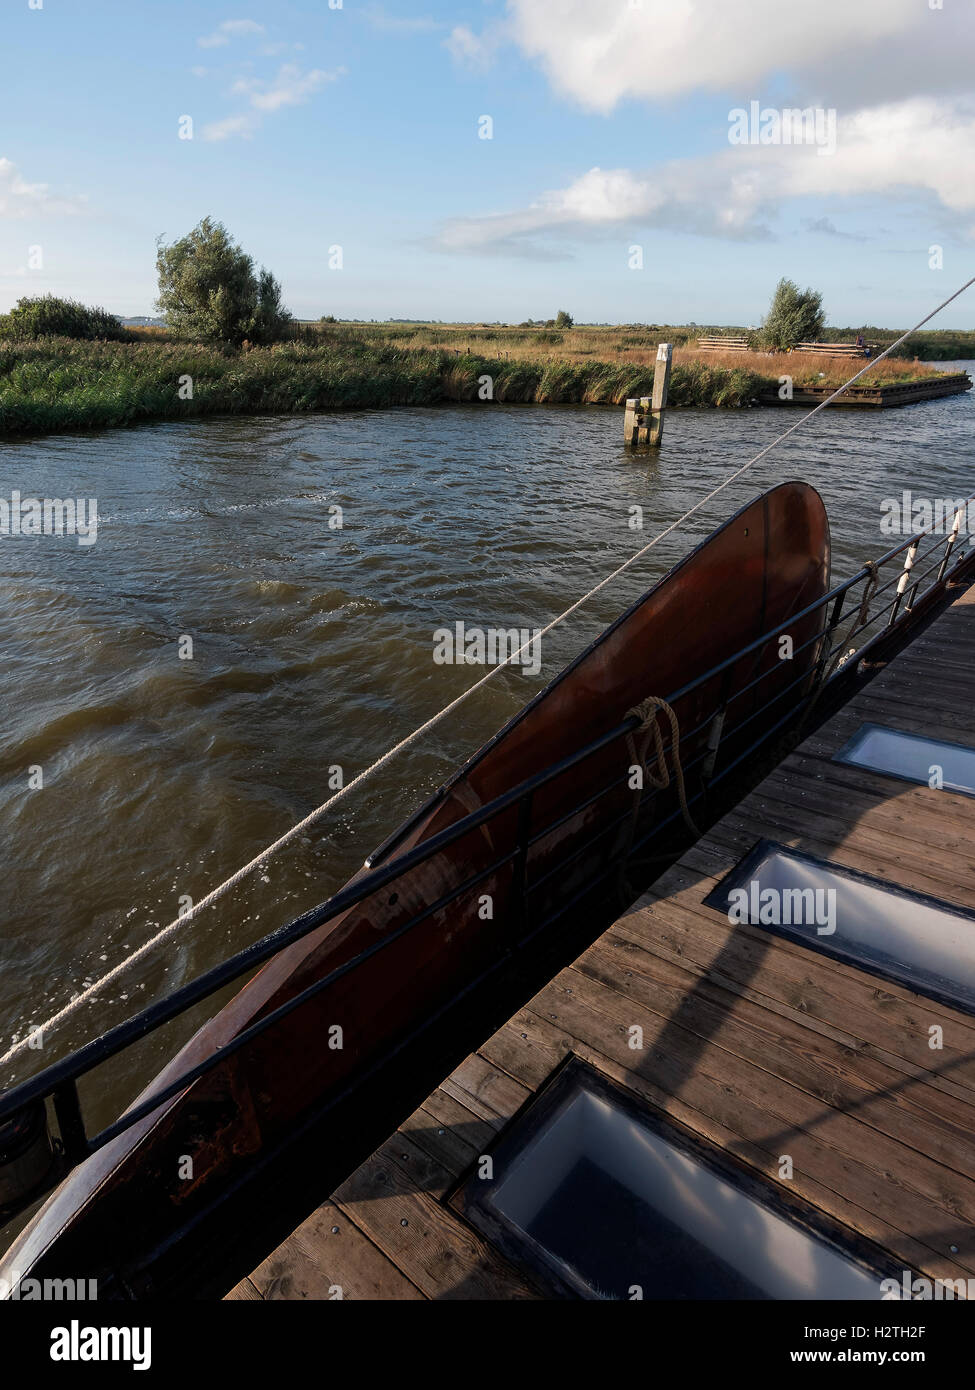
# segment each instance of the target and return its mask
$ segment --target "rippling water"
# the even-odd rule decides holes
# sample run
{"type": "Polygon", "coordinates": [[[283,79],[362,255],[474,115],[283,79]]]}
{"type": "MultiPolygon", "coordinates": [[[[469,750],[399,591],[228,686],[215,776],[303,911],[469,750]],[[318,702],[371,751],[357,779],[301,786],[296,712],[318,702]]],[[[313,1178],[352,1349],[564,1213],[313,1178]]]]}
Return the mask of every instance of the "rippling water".
{"type": "MultiPolygon", "coordinates": [[[[1,447],[5,495],[98,497],[98,543],[85,550],[71,538],[0,538],[0,632],[3,654],[0,724],[0,821],[5,849],[0,961],[0,1050],[175,917],[183,894],[196,899],[327,797],[330,766],[341,765],[347,780],[478,677],[480,670],[432,663],[432,633],[440,625],[541,626],[792,422],[800,411],[674,412],[657,459],[627,457],[621,446],[622,412],[598,408],[475,406],[291,418],[223,419],[9,443],[1,447]],[[344,528],[329,530],[330,506],[343,508],[344,528]],[[27,787],[32,765],[43,768],[43,790],[27,787]],[[193,660],[179,659],[183,636],[193,637],[193,660]],[[643,531],[628,526],[634,506],[643,508],[643,531]]],[[[736,507],[775,481],[802,476],[824,493],[833,526],[836,579],[890,545],[879,532],[880,500],[907,487],[935,497],[974,491],[971,395],[890,411],[825,411],[544,642],[541,676],[506,672],[247,886],[190,925],[174,944],[73,1016],[40,1053],[21,1054],[19,1077],[320,901],[339,886],[393,826],[610,620],[736,507]]],[[[150,1069],[176,1045],[173,1032],[145,1044],[138,1068],[150,1069]]]]}

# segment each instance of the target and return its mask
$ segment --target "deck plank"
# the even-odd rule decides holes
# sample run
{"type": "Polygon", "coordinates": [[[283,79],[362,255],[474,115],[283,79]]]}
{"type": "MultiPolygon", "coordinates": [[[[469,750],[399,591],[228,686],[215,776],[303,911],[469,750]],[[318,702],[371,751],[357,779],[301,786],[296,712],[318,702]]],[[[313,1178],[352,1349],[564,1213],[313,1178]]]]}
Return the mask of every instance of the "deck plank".
{"type": "Polygon", "coordinates": [[[263,1296],[250,1277],[246,1277],[225,1295],[227,1301],[263,1301],[263,1296]]]}
{"type": "MultiPolygon", "coordinates": [[[[916,1167],[927,1174],[929,1156],[963,1177],[968,1202],[973,1195],[967,1171],[972,1156],[970,1134],[975,1118],[975,1107],[968,1107],[967,1124],[957,1124],[957,1103],[953,1114],[936,1115],[930,1108],[917,1108],[899,1073],[879,1062],[872,1065],[858,1053],[844,1058],[844,1048],[819,1037],[784,1011],[778,1012],[757,1004],[711,980],[674,965],[640,946],[623,954],[604,938],[575,964],[580,972],[626,998],[636,997],[667,1021],[677,1013],[691,1031],[790,1082],[820,1101],[857,1117],[883,1135],[907,1144],[917,1153],[916,1167]]],[[[942,1184],[937,1178],[928,1185],[931,1192],[940,1196],[942,1184]]]]}
{"type": "Polygon", "coordinates": [[[616,924],[609,935],[629,945],[630,941],[681,962],[687,961],[699,976],[724,984],[776,1016],[800,1015],[804,1029],[830,1038],[859,1057],[878,1060],[902,1076],[923,1080],[926,1104],[937,1113],[957,1113],[959,1103],[975,1108],[975,1039],[968,1016],[953,1018],[946,1029],[938,1065],[932,1066],[927,1027],[930,1017],[906,988],[894,985],[879,987],[876,977],[823,956],[813,956],[795,943],[781,940],[772,956],[760,929],[742,926],[732,935],[715,915],[676,907],[671,899],[666,916],[632,912],[616,924]],[[869,1014],[872,1019],[870,1040],[865,1040],[858,1022],[869,1014]]]}
{"type": "Polygon", "coordinates": [[[418,1289],[346,1215],[334,1202],[325,1202],[257,1268],[251,1277],[261,1297],[268,1301],[285,1300],[342,1301],[379,1300],[416,1301],[424,1297],[418,1289]]]}
{"type": "Polygon", "coordinates": [[[538,1291],[471,1229],[461,1223],[441,1201],[450,1184],[450,1174],[401,1132],[397,1132],[336,1191],[335,1202],[400,1269],[408,1269],[411,1278],[427,1298],[536,1299],[538,1291]]]}

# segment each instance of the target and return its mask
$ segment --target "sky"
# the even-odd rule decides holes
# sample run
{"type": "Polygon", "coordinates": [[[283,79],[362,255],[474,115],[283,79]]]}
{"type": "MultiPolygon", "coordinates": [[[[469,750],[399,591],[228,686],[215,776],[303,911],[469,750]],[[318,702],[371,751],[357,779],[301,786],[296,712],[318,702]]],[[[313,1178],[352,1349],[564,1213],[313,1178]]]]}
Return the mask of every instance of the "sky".
{"type": "MultiPolygon", "coordinates": [[[[25,295],[55,293],[102,305],[123,317],[154,312],[156,240],[172,241],[210,214],[282,282],[285,304],[299,317],[518,322],[567,310],[579,321],[757,325],[781,275],[821,290],[831,324],[907,327],[975,273],[975,4],[970,0],[818,0],[814,7],[770,0],[256,0],[4,0],[0,8],[0,312],[25,295]],[[810,113],[791,126],[786,109],[810,113]]],[[[975,326],[975,288],[931,326],[975,326]]]]}

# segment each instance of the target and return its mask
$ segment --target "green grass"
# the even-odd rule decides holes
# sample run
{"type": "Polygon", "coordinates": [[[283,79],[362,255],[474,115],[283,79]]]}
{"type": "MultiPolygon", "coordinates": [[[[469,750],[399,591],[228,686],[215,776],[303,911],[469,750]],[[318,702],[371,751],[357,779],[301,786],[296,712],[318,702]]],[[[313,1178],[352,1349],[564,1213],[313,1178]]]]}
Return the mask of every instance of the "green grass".
{"type": "MultiPolygon", "coordinates": [[[[0,432],[8,434],[120,426],[153,420],[172,420],[219,414],[283,413],[419,405],[478,400],[482,377],[492,378],[494,400],[506,403],[581,403],[620,404],[629,396],[651,393],[653,366],[617,362],[502,359],[435,348],[406,348],[349,335],[331,336],[325,341],[293,342],[239,352],[168,340],[164,335],[133,343],[92,342],[53,338],[0,342],[0,432]],[[192,377],[193,399],[179,399],[180,377],[192,377]]],[[[669,400],[676,406],[741,406],[751,401],[766,384],[760,376],[743,369],[693,364],[673,368],[669,400]]]]}
{"type": "MultiPolygon", "coordinates": [[[[923,361],[975,360],[975,331],[955,330],[928,330],[915,333],[891,355],[898,358],[917,358],[923,361]]],[[[862,330],[827,330],[824,338],[830,341],[853,340],[857,331],[862,331],[865,341],[876,344],[882,350],[891,344],[904,330],[867,328],[862,330]]]]}

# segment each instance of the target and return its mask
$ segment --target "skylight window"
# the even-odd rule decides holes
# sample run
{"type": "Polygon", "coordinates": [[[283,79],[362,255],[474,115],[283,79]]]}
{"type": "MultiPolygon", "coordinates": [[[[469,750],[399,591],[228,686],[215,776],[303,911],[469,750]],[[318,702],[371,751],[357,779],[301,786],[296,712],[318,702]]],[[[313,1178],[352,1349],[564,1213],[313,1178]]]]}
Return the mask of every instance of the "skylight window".
{"type": "Polygon", "coordinates": [[[758,1175],[736,1167],[718,1151],[690,1141],[586,1065],[574,1059],[508,1129],[492,1155],[493,1175],[482,1178],[479,1167],[454,1202],[512,1258],[536,1265],[576,1294],[603,1299],[880,1299],[882,1274],[844,1247],[835,1230],[814,1229],[812,1222],[824,1219],[758,1175]]]}
{"type": "Polygon", "coordinates": [[[975,914],[954,905],[895,887],[882,881],[762,840],[704,901],[727,915],[732,922],[746,922],[767,928],[973,1013],[975,1009],[975,914]]]}
{"type": "Polygon", "coordinates": [[[964,745],[930,738],[866,722],[835,756],[836,761],[858,766],[905,780],[975,796],[975,749],[964,745]]]}

